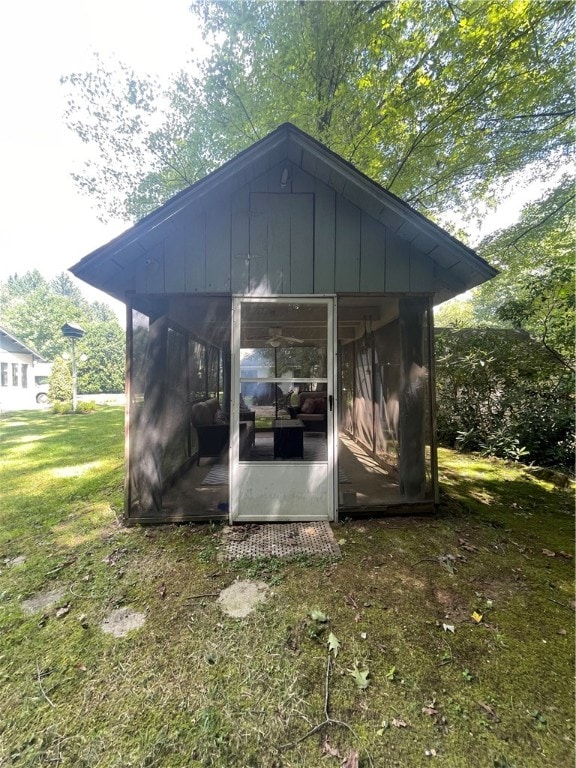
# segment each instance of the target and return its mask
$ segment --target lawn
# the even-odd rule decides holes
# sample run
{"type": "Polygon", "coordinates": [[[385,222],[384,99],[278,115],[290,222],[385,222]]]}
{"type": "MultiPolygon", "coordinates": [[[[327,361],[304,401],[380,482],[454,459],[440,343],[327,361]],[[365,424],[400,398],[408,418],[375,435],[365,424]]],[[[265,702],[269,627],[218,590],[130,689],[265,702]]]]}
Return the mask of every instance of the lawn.
{"type": "Polygon", "coordinates": [[[220,526],[122,527],[123,410],[105,406],[92,414],[60,416],[31,412],[2,415],[0,545],[0,765],[194,768],[202,766],[281,768],[417,766],[520,768],[574,764],[574,538],[573,493],[532,476],[522,466],[441,450],[442,503],[436,515],[347,521],[333,527],[343,555],[337,562],[311,559],[219,562],[220,526]],[[215,597],[237,579],[255,579],[268,584],[267,600],[245,619],[224,616],[215,597]],[[144,625],[119,638],[104,632],[100,625],[112,610],[123,607],[143,615],[144,625]],[[25,600],[57,590],[53,605],[27,613],[25,600]]]}

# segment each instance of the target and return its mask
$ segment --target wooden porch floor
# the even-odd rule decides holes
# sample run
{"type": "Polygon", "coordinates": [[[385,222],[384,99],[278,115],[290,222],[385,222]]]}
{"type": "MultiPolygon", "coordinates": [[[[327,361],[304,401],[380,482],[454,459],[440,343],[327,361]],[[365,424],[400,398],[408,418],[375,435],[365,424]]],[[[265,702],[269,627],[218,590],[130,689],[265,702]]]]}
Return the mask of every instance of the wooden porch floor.
{"type": "MultiPolygon", "coordinates": [[[[346,435],[341,434],[339,440],[339,467],[348,481],[339,483],[340,508],[347,516],[356,512],[381,511],[401,503],[397,480],[392,475],[379,465],[346,435]]],[[[164,494],[162,508],[167,520],[174,522],[181,520],[220,520],[227,519],[228,511],[228,484],[204,485],[207,476],[214,466],[220,463],[218,459],[202,459],[199,467],[195,465],[184,475],[164,494]]],[[[322,438],[316,435],[309,438],[315,441],[322,438]]]]}

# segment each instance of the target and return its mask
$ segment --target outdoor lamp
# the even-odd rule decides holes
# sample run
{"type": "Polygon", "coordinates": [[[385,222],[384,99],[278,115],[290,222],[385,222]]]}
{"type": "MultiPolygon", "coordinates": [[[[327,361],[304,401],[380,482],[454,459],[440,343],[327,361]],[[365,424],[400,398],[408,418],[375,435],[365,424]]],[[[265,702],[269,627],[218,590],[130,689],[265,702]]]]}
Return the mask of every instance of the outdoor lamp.
{"type": "Polygon", "coordinates": [[[85,331],[79,326],[67,323],[62,326],[61,330],[64,337],[70,339],[72,343],[72,406],[73,412],[76,412],[77,402],[77,380],[76,367],[75,346],[76,340],[83,338],[85,331]]]}

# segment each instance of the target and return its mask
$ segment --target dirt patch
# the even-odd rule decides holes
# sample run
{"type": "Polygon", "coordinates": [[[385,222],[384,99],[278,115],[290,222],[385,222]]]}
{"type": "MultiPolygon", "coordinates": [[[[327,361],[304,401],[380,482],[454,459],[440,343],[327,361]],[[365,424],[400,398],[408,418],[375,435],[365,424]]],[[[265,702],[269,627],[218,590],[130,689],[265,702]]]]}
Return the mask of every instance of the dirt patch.
{"type": "Polygon", "coordinates": [[[130,631],[141,628],[144,624],[146,618],[144,614],[134,611],[127,607],[123,607],[114,610],[104,619],[101,625],[101,629],[106,633],[114,635],[116,637],[125,637],[130,631]]]}
{"type": "Polygon", "coordinates": [[[223,612],[232,617],[237,618],[243,618],[247,616],[254,610],[257,605],[265,600],[268,587],[264,582],[242,581],[237,581],[221,592],[217,600],[223,612]]]}
{"type": "Polygon", "coordinates": [[[22,565],[26,562],[26,558],[24,555],[20,555],[20,556],[13,557],[15,558],[5,560],[5,564],[9,567],[17,566],[22,565]]]}
{"type": "Polygon", "coordinates": [[[50,608],[63,598],[67,592],[67,588],[60,588],[39,594],[22,602],[21,606],[25,613],[29,614],[33,614],[40,611],[44,611],[50,608]]]}

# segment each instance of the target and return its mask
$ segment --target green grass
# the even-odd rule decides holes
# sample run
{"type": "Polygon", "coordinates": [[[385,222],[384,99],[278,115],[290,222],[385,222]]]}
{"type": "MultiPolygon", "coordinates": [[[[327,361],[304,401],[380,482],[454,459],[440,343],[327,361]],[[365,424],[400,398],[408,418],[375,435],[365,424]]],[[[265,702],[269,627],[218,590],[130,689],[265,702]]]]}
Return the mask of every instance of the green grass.
{"type": "Polygon", "coordinates": [[[361,766],[562,766],[574,764],[574,615],[572,610],[574,537],[573,495],[528,475],[519,465],[440,451],[442,505],[435,516],[350,521],[334,527],[344,558],[334,562],[302,557],[290,562],[273,559],[219,563],[220,527],[211,525],[128,528],[122,527],[123,410],[104,407],[92,414],[19,413],[2,417],[0,549],[0,765],[194,768],[198,766],[304,768],[341,765],[342,759],[322,756],[324,739],[345,758],[358,749],[361,766]],[[211,595],[241,577],[268,582],[269,599],[245,620],[226,618],[211,595]],[[99,625],[111,609],[124,605],[146,614],[145,626],[121,639],[103,633],[99,625]],[[342,644],[328,674],[329,714],[349,727],[332,725],[298,742],[324,718],[328,633],[332,632],[342,644]],[[66,591],[56,607],[70,607],[59,619],[55,608],[30,615],[22,611],[22,600],[57,587],[66,591]],[[369,670],[369,687],[360,690],[350,670],[369,670]],[[325,624],[310,617],[318,609],[330,618],[325,624]],[[20,555],[27,559],[20,566],[7,563],[20,555]],[[474,610],[484,616],[479,625],[470,618],[474,610]]]}

